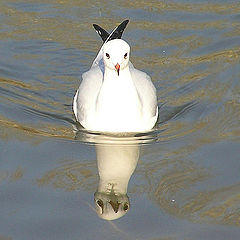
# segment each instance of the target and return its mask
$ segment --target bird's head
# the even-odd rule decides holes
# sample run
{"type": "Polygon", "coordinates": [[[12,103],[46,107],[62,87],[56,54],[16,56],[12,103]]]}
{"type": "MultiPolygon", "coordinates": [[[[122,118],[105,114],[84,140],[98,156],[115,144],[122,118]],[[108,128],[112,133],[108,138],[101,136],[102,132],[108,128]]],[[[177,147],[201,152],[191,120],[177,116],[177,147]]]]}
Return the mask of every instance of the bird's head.
{"type": "Polygon", "coordinates": [[[103,49],[103,58],[105,66],[105,67],[110,69],[115,70],[118,75],[118,77],[121,71],[122,70],[128,66],[130,50],[130,47],[127,42],[124,41],[120,39],[115,39],[106,43],[103,49]]]}
{"type": "Polygon", "coordinates": [[[123,216],[128,212],[130,205],[129,199],[127,195],[125,194],[121,194],[117,195],[113,193],[109,194],[100,192],[96,192],[94,196],[95,204],[97,213],[100,218],[107,220],[112,220],[117,219],[123,216]]]}

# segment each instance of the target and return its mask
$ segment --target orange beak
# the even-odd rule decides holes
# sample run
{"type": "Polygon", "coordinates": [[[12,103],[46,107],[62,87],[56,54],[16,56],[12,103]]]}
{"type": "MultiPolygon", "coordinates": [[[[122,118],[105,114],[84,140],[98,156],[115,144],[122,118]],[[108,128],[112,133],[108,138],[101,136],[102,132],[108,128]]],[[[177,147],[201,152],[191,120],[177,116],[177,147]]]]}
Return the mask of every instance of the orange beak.
{"type": "Polygon", "coordinates": [[[120,65],[117,63],[115,66],[116,71],[117,69],[118,77],[119,75],[120,65]]]}

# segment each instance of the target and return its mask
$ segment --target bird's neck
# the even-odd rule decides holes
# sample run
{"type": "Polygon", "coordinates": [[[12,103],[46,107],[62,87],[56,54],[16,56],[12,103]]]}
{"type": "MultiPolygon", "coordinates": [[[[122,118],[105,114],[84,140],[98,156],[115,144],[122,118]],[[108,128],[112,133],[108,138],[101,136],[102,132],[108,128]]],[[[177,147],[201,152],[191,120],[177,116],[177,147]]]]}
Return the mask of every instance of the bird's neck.
{"type": "Polygon", "coordinates": [[[104,75],[104,79],[96,101],[95,114],[96,112],[95,118],[101,126],[102,131],[118,132],[127,131],[131,132],[138,127],[136,123],[138,123],[141,118],[142,110],[142,103],[128,67],[121,70],[118,77],[117,71],[111,70],[106,70],[104,75]]]}
{"type": "Polygon", "coordinates": [[[115,110],[119,110],[124,107],[125,108],[129,107],[130,108],[138,108],[139,102],[140,102],[137,90],[131,76],[131,74],[129,70],[128,66],[121,70],[120,68],[119,77],[117,73],[117,72],[111,69],[106,68],[104,75],[103,83],[101,88],[97,99],[98,103],[97,107],[99,106],[102,110],[105,106],[106,108],[108,113],[115,110]],[[114,109],[110,108],[114,107],[114,109]]]}
{"type": "Polygon", "coordinates": [[[139,146],[122,146],[110,145],[102,146],[98,145],[100,146],[96,146],[97,157],[99,176],[100,177],[98,187],[98,192],[103,192],[108,193],[113,192],[117,194],[126,194],[129,180],[132,174],[136,167],[137,162],[139,157],[139,146]]]}
{"type": "Polygon", "coordinates": [[[106,67],[105,69],[103,81],[103,84],[115,84],[115,85],[120,83],[121,84],[132,84],[132,82],[131,75],[129,70],[129,66],[127,66],[123,69],[120,69],[119,74],[118,76],[117,71],[110,69],[106,67]]]}

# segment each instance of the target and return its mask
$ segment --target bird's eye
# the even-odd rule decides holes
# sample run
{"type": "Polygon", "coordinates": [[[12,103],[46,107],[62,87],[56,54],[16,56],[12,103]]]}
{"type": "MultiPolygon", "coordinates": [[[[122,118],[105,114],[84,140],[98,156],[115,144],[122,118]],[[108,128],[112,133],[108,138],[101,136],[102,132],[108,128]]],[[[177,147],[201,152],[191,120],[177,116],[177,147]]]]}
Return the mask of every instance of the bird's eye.
{"type": "Polygon", "coordinates": [[[130,208],[129,207],[127,203],[125,203],[123,208],[125,212],[126,211],[130,208]]]}
{"type": "Polygon", "coordinates": [[[99,207],[103,208],[104,204],[102,200],[98,199],[100,200],[97,200],[97,203],[99,207]]]}
{"type": "Polygon", "coordinates": [[[106,55],[107,59],[111,58],[110,57],[110,56],[107,52],[106,55]]]}
{"type": "Polygon", "coordinates": [[[125,53],[124,56],[125,60],[127,57],[128,53],[125,53]]]}

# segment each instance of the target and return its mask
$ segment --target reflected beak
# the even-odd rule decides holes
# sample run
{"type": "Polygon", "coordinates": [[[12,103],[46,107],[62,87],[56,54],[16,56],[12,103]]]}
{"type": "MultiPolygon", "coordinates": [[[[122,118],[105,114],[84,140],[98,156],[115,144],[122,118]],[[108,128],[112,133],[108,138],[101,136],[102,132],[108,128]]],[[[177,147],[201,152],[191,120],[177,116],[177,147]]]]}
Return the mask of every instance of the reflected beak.
{"type": "Polygon", "coordinates": [[[116,200],[116,203],[115,201],[111,201],[109,202],[113,209],[115,213],[117,213],[119,209],[120,203],[119,204],[116,200]]]}
{"type": "Polygon", "coordinates": [[[120,65],[117,63],[115,66],[116,71],[117,71],[119,77],[120,65]]]}

